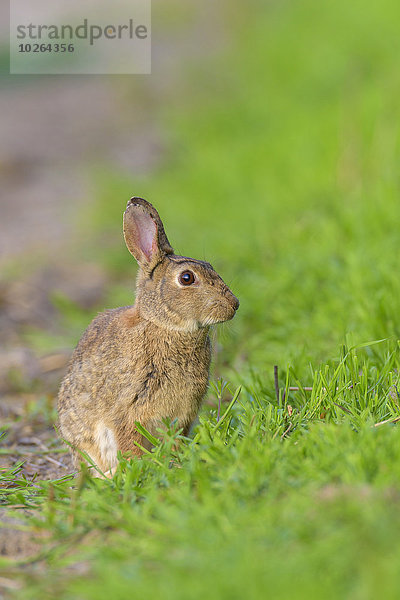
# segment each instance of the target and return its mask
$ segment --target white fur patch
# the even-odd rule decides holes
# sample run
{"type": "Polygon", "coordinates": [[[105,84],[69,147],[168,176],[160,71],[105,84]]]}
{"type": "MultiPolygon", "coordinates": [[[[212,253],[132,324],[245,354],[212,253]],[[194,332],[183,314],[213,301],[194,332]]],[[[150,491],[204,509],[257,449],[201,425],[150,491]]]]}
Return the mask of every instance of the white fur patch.
{"type": "Polygon", "coordinates": [[[95,437],[99,450],[100,455],[105,465],[109,468],[114,467],[117,463],[117,446],[114,434],[110,428],[107,428],[101,421],[97,426],[95,437]]]}

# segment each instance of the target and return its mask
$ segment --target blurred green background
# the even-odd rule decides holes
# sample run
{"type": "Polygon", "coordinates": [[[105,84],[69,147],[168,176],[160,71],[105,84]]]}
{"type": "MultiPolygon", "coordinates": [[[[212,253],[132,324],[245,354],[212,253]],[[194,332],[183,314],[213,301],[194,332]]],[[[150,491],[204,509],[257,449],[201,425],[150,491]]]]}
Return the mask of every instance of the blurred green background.
{"type": "MultiPolygon", "coordinates": [[[[400,5],[394,0],[320,2],[313,0],[188,2],[153,2],[153,68],[150,77],[2,77],[0,104],[4,141],[0,159],[3,195],[0,231],[3,270],[0,284],[3,345],[0,356],[4,419],[37,426],[52,427],[56,391],[68,356],[90,319],[101,309],[133,303],[135,266],[122,238],[122,213],[130,196],[143,196],[157,207],[176,252],[210,261],[242,302],[234,320],[216,332],[212,380],[227,379],[233,389],[241,383],[249,396],[225,433],[232,442],[218,442],[201,422],[198,463],[169,474],[148,467],[132,467],[130,483],[138,477],[133,499],[126,485],[105,491],[92,481],[79,514],[66,524],[73,511],[60,491],[60,506],[44,515],[45,528],[68,543],[90,515],[90,530],[105,536],[88,555],[93,562],[90,584],[71,573],[72,587],[63,582],[61,598],[126,598],[132,584],[144,596],[179,597],[265,597],[269,588],[274,598],[395,598],[398,594],[398,433],[391,426],[374,438],[373,422],[398,415],[398,340],[400,336],[399,230],[400,88],[400,5]],[[320,371],[319,385],[333,392],[323,408],[318,397],[291,393],[290,403],[299,414],[292,443],[284,440],[288,420],[275,400],[273,365],[279,365],[280,384],[311,386],[320,371]],[[345,345],[368,344],[340,373],[334,372],[345,345]],[[117,492],[126,504],[116,505],[117,526],[106,512],[117,492]],[[258,438],[254,431],[267,415],[272,421],[258,438]],[[335,396],[342,383],[355,392],[335,396]],[[255,397],[263,418],[249,409],[255,397]],[[125,528],[133,535],[124,552],[124,534],[125,528]],[[141,493],[149,498],[142,509],[136,502],[141,493]]],[[[53,572],[52,586],[39,582],[22,597],[51,597],[64,575],[53,572]]],[[[209,404],[203,410],[204,420],[216,418],[209,404]]],[[[9,432],[14,444],[22,435],[19,427],[9,432]]]]}
{"type": "MultiPolygon", "coordinates": [[[[399,84],[397,19],[398,9],[395,3],[262,2],[252,1],[243,6],[235,2],[194,6],[180,2],[156,3],[153,8],[153,75],[132,77],[7,77],[4,96],[13,128],[9,148],[4,148],[3,174],[5,178],[3,256],[18,259],[18,277],[42,264],[52,264],[52,282],[47,294],[56,316],[67,321],[66,331],[57,330],[68,346],[77,341],[84,323],[101,308],[131,303],[135,267],[121,236],[121,215],[128,197],[137,194],[150,200],[159,209],[175,248],[186,255],[209,259],[242,300],[237,318],[220,337],[224,350],[218,360],[229,370],[267,369],[273,364],[295,363],[302,373],[310,361],[321,361],[334,354],[348,332],[354,332],[356,342],[398,335],[397,308],[399,289],[397,276],[398,169],[399,143],[397,90],[399,84]],[[86,273],[94,270],[94,289],[85,296],[86,273]],[[80,315],[82,306],[89,305],[88,314],[80,315]],[[72,324],[75,304],[77,325],[72,324]],[[73,267],[66,277],[66,264],[73,267]]],[[[31,335],[35,324],[26,316],[21,328],[31,335]]],[[[55,333],[54,322],[38,329],[55,333]]],[[[29,337],[40,345],[40,331],[29,337]]],[[[16,275],[8,264],[7,278],[16,275]]],[[[17,293],[8,302],[19,302],[17,293]]]]}

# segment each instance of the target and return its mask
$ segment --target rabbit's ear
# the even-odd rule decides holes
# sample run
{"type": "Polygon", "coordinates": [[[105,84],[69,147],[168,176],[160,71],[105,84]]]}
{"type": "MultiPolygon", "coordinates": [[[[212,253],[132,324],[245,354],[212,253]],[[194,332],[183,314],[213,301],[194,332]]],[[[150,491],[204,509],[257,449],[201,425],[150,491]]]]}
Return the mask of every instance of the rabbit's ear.
{"type": "Polygon", "coordinates": [[[153,206],[144,199],[133,197],[128,203],[123,220],[123,228],[126,245],[131,254],[135,257],[140,266],[146,268],[151,268],[163,259],[166,254],[173,254],[174,252],[165,233],[163,225],[158,213],[153,206]]]}

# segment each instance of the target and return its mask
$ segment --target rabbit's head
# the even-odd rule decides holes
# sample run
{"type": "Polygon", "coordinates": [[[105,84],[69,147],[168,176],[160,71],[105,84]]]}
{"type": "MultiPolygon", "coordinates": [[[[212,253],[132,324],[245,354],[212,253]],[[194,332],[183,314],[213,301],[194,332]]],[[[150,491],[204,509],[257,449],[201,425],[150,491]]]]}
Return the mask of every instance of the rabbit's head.
{"type": "Polygon", "coordinates": [[[138,275],[136,305],[143,318],[169,329],[189,332],[232,319],[239,305],[238,300],[209,263],[202,261],[175,255],[166,235],[161,219],[153,206],[143,199],[134,197],[128,203],[124,216],[124,234],[127,248],[136,259],[140,267],[138,275]]]}

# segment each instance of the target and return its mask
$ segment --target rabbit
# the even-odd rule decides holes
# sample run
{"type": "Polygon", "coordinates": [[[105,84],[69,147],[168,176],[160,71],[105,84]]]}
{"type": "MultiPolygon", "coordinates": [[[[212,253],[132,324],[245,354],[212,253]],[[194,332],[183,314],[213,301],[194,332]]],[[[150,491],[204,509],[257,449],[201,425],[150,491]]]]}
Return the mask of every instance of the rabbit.
{"type": "Polygon", "coordinates": [[[152,445],[137,431],[135,423],[139,422],[154,436],[160,435],[157,431],[166,419],[175,420],[186,436],[197,415],[208,386],[211,351],[209,332],[211,326],[234,318],[240,302],[209,263],[174,254],[157,211],[150,203],[141,198],[133,197],[128,203],[123,218],[123,230],[127,248],[139,264],[136,286],[136,300],[134,305],[107,310],[96,317],[84,333],[73,353],[66,375],[61,384],[58,397],[59,434],[70,445],[77,468],[82,460],[81,450],[86,453],[102,473],[110,477],[118,464],[117,451],[139,456],[144,452],[134,442],[147,449],[152,445]]]}

